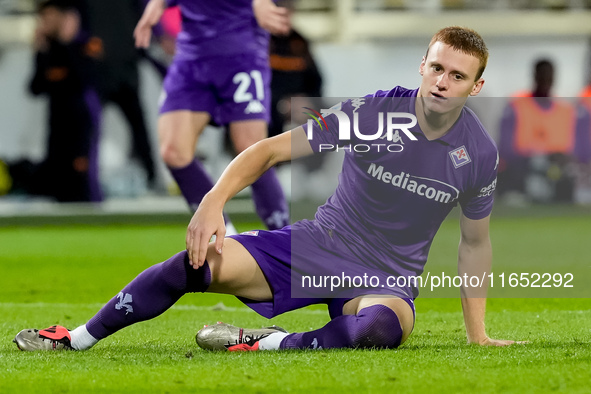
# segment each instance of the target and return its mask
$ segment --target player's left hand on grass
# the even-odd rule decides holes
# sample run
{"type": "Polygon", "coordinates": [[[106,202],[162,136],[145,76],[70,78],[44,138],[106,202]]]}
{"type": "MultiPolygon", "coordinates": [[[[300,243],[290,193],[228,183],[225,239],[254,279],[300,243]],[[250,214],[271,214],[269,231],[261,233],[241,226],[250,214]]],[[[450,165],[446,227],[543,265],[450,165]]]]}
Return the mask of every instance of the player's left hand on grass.
{"type": "Polygon", "coordinates": [[[481,346],[498,346],[496,347],[508,346],[516,344],[525,344],[529,342],[525,341],[503,340],[501,340],[494,339],[487,337],[486,338],[478,342],[470,342],[481,346]]]}
{"type": "Polygon", "coordinates": [[[186,247],[191,265],[196,269],[202,266],[205,261],[209,243],[213,235],[216,235],[215,248],[218,254],[222,254],[223,243],[226,232],[225,222],[223,216],[223,205],[219,206],[216,202],[211,202],[206,196],[199,205],[188,226],[186,237],[186,247]]]}
{"type": "Polygon", "coordinates": [[[262,28],[275,35],[287,35],[291,28],[288,8],[278,7],[272,0],[253,0],[253,4],[252,4],[255,17],[258,23],[262,28]]]}

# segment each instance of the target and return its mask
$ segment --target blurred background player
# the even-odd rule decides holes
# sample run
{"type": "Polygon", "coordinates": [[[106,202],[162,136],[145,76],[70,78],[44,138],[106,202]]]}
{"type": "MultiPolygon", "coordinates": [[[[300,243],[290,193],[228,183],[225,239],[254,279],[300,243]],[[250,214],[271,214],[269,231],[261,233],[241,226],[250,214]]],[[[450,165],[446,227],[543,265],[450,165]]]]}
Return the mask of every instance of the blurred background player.
{"type": "MultiPolygon", "coordinates": [[[[176,51],[176,40],[182,28],[182,21],[179,6],[175,6],[173,7],[168,7],[164,12],[160,20],[160,23],[154,26],[153,33],[162,52],[160,57],[164,58],[168,66],[171,63],[176,51]]],[[[146,6],[149,0],[143,0],[146,6]]],[[[166,76],[166,71],[162,76],[166,76]]]]}
{"type": "MultiPolygon", "coordinates": [[[[291,124],[291,112],[290,103],[292,97],[312,97],[316,98],[322,96],[322,77],[310,50],[309,41],[298,32],[295,28],[291,27],[288,34],[284,35],[272,34],[270,40],[270,66],[272,71],[271,90],[271,121],[269,129],[269,137],[282,133],[286,124],[291,124]]],[[[294,4],[292,0],[278,3],[292,13],[294,4]]]]}
{"type": "MultiPolygon", "coordinates": [[[[270,90],[270,71],[268,63],[268,46],[269,36],[263,27],[273,33],[284,34],[288,32],[289,22],[286,10],[277,6],[270,0],[228,0],[218,1],[150,0],[134,32],[136,46],[145,48],[149,45],[153,26],[159,21],[166,7],[178,5],[183,19],[182,30],[177,37],[175,57],[164,82],[164,96],[160,109],[158,132],[160,140],[160,153],[191,209],[195,210],[205,194],[212,188],[213,182],[199,160],[195,158],[195,147],[204,128],[211,120],[222,126],[228,125],[230,136],[235,150],[239,153],[266,137],[269,118],[270,90]]],[[[251,187],[257,212],[269,229],[280,228],[289,223],[288,206],[274,171],[272,168],[251,187]]],[[[234,231],[227,218],[230,233],[234,231]]]]}
{"type": "Polygon", "coordinates": [[[582,163],[591,163],[591,83],[591,39],[589,43],[586,78],[587,84],[579,93],[579,102],[578,102],[580,111],[579,118],[581,133],[582,135],[580,140],[577,140],[578,157],[582,163]],[[588,133],[583,132],[587,129],[588,133]]]}
{"type": "Polygon", "coordinates": [[[581,163],[586,164],[591,163],[591,86],[591,82],[580,92],[578,101],[579,111],[579,115],[577,131],[577,139],[575,145],[575,154],[581,163]]]}
{"type": "MultiPolygon", "coordinates": [[[[302,107],[310,107],[325,108],[318,99],[322,96],[322,76],[310,49],[310,42],[292,26],[287,35],[271,35],[270,44],[270,64],[272,72],[271,87],[271,122],[269,128],[269,137],[275,136],[307,121],[304,113],[300,119],[292,119],[292,99],[298,96],[298,103],[302,104],[306,98],[317,98],[302,107]]],[[[290,171],[292,186],[296,181],[299,187],[291,189],[292,201],[297,200],[300,194],[304,196],[313,196],[323,189],[321,186],[324,180],[315,178],[312,173],[319,169],[326,159],[326,155],[314,155],[296,163],[291,163],[290,171]],[[302,177],[310,182],[297,182],[302,177]]],[[[288,9],[290,17],[294,10],[294,0],[279,1],[278,4],[288,9]]]]}
{"type": "MultiPolygon", "coordinates": [[[[83,0],[88,11],[90,28],[93,34],[100,38],[103,43],[103,55],[97,63],[99,92],[103,105],[114,104],[120,109],[131,132],[131,156],[138,160],[144,170],[149,185],[154,187],[155,175],[155,166],[152,153],[152,147],[139,94],[139,87],[138,64],[143,57],[143,52],[134,47],[133,30],[144,9],[144,0],[83,0]]],[[[155,67],[161,75],[164,65],[160,65],[155,67]]],[[[149,59],[152,64],[157,60],[149,59]]]]}
{"type": "Polygon", "coordinates": [[[522,91],[515,94],[506,108],[502,118],[499,142],[500,163],[499,168],[499,193],[504,194],[506,202],[519,204],[528,199],[541,202],[558,201],[568,202],[573,200],[574,178],[573,164],[577,134],[577,115],[575,107],[569,102],[552,96],[555,72],[553,63],[547,59],[539,59],[534,66],[533,79],[534,85],[532,91],[522,91]]]}
{"type": "Polygon", "coordinates": [[[579,94],[578,107],[577,134],[577,140],[575,146],[575,154],[579,161],[577,168],[577,182],[575,194],[575,202],[586,204],[591,203],[591,57],[588,62],[587,80],[587,84],[579,94]]]}
{"type": "Polygon", "coordinates": [[[37,164],[22,161],[13,165],[10,170],[14,183],[13,188],[23,190],[27,193],[52,196],[61,202],[82,201],[100,202],[102,198],[98,176],[98,132],[100,113],[100,104],[96,90],[96,62],[103,54],[102,41],[96,37],[90,37],[79,3],[73,0],[47,0],[40,3],[38,7],[39,18],[35,36],[35,71],[30,86],[31,92],[36,95],[45,94],[49,99],[48,123],[49,131],[45,160],[37,164]]]}

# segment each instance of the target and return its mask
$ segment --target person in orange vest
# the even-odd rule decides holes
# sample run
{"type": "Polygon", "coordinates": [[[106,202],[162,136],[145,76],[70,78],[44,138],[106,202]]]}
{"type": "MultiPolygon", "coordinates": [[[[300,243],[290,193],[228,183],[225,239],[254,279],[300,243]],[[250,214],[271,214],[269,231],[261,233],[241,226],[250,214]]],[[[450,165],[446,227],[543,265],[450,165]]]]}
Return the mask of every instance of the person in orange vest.
{"type": "Polygon", "coordinates": [[[98,153],[100,103],[97,88],[97,63],[103,56],[103,43],[100,38],[89,33],[85,9],[80,2],[73,0],[43,0],[37,7],[37,21],[34,44],[34,71],[28,88],[33,95],[46,97],[48,106],[47,119],[48,131],[45,156],[41,161],[35,163],[25,159],[9,164],[9,170],[12,181],[12,192],[46,196],[61,202],[101,202],[103,197],[99,180],[98,153]]]}
{"type": "Polygon", "coordinates": [[[579,114],[577,124],[577,136],[575,146],[575,154],[581,164],[591,164],[591,80],[588,85],[579,93],[579,99],[578,104],[579,114]]]}
{"type": "Polygon", "coordinates": [[[513,95],[503,114],[499,143],[499,193],[516,192],[510,195],[526,195],[535,201],[572,201],[574,181],[569,169],[575,146],[577,123],[577,109],[569,102],[552,96],[551,92],[554,81],[554,65],[550,60],[542,59],[534,64],[534,86],[532,91],[521,91],[513,95]]]}
{"type": "Polygon", "coordinates": [[[575,199],[576,203],[591,204],[591,78],[589,83],[579,94],[579,98],[577,107],[578,111],[577,126],[577,132],[574,153],[578,161],[575,199]]]}

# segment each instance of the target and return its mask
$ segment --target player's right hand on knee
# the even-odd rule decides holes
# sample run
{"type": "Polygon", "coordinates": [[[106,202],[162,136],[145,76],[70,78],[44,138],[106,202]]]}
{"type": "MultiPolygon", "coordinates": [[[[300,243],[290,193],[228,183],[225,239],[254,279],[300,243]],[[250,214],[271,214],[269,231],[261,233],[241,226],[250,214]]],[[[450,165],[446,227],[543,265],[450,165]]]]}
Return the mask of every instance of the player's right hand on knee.
{"type": "Polygon", "coordinates": [[[215,236],[215,249],[218,254],[222,254],[223,243],[226,231],[223,215],[223,205],[216,201],[212,201],[206,196],[199,205],[188,226],[186,237],[186,247],[191,265],[196,269],[200,267],[204,264],[209,244],[212,237],[215,236]]]}

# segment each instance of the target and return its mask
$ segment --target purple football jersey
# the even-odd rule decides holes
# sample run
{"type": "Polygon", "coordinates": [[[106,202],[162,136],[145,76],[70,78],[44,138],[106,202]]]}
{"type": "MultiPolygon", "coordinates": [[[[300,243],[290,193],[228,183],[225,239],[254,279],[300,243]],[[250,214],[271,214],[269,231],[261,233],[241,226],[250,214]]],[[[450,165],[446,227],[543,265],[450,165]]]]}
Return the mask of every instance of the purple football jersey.
{"type": "MultiPolygon", "coordinates": [[[[422,273],[433,238],[448,213],[459,203],[465,216],[475,220],[485,218],[492,210],[498,160],[497,146],[472,111],[464,106],[457,121],[443,138],[428,141],[418,124],[408,128],[408,134],[401,132],[373,141],[363,139],[351,131],[349,141],[339,140],[339,123],[336,114],[324,115],[327,128],[314,123],[308,136],[311,147],[317,153],[324,147],[350,144],[352,148],[346,149],[338,186],[335,192],[316,213],[316,221],[345,240],[348,249],[345,253],[367,267],[397,275],[410,276],[422,273]],[[366,148],[373,144],[372,150],[366,148]]],[[[361,99],[353,99],[341,103],[339,109],[351,119],[358,115],[360,129],[377,131],[379,117],[388,113],[415,114],[415,102],[418,90],[396,87],[389,91],[381,91],[361,99]]]]}
{"type": "Polygon", "coordinates": [[[169,6],[180,6],[182,21],[182,29],[177,38],[177,56],[183,59],[192,60],[200,58],[215,56],[230,56],[245,53],[256,53],[263,57],[267,57],[268,51],[269,34],[257,24],[252,8],[252,0],[166,0],[169,6]]]}

